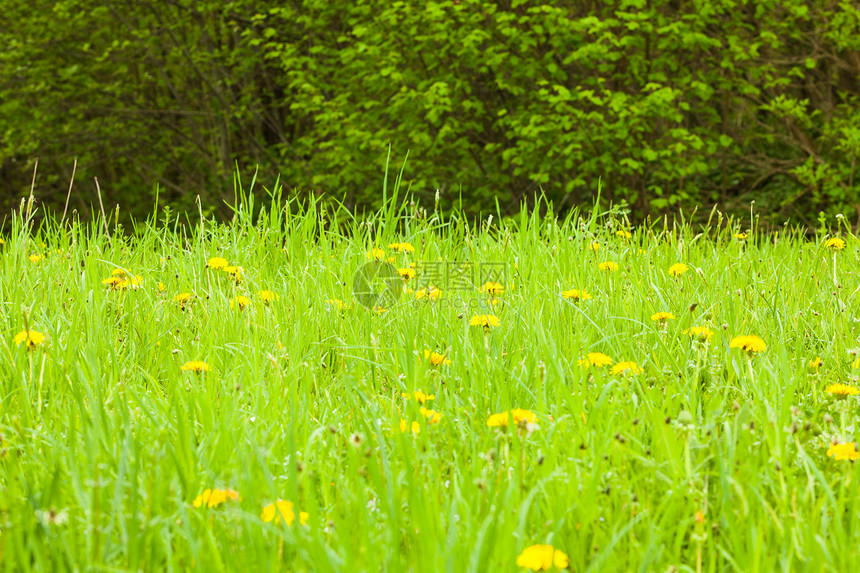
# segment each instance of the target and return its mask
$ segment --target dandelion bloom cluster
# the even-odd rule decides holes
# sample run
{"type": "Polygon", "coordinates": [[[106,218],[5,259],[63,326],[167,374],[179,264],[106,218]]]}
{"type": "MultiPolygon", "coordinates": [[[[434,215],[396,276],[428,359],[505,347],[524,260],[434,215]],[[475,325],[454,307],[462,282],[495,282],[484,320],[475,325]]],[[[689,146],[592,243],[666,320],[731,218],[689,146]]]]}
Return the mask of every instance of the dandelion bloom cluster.
{"type": "Polygon", "coordinates": [[[500,321],[495,315],[487,314],[482,315],[477,315],[471,318],[470,326],[480,326],[486,329],[494,327],[498,327],[500,325],[500,321]]]}
{"type": "Polygon", "coordinates": [[[434,352],[430,350],[425,350],[424,355],[425,360],[429,360],[430,364],[433,366],[438,366],[444,364],[450,363],[450,360],[447,359],[445,354],[441,354],[434,352]]]}
{"type": "Polygon", "coordinates": [[[830,394],[832,394],[840,398],[844,398],[855,395],[860,394],[860,390],[852,386],[844,384],[839,383],[828,386],[825,391],[830,394]]]}
{"type": "Polygon", "coordinates": [[[494,427],[507,427],[509,424],[510,416],[513,415],[514,424],[518,425],[524,422],[527,423],[535,423],[536,419],[535,415],[532,411],[517,408],[512,410],[509,412],[503,412],[490,415],[487,421],[487,426],[494,427]]]}
{"type": "Polygon", "coordinates": [[[844,249],[846,246],[846,242],[842,238],[837,237],[826,240],[824,244],[825,248],[835,251],[844,249]]]}
{"type": "Polygon", "coordinates": [[[653,322],[664,323],[671,319],[675,319],[675,317],[672,313],[666,312],[661,311],[651,315],[651,319],[653,322]]]}
{"type": "Polygon", "coordinates": [[[628,361],[620,362],[614,365],[611,369],[612,374],[634,375],[639,374],[643,372],[642,368],[638,366],[637,362],[628,361]]]}
{"type": "Polygon", "coordinates": [[[388,248],[398,252],[414,252],[415,248],[411,244],[407,243],[393,243],[388,245],[388,248]]]}
{"type": "Polygon", "coordinates": [[[831,444],[830,448],[827,451],[827,457],[834,457],[836,461],[847,460],[854,461],[860,458],[860,452],[858,452],[854,442],[849,442],[844,444],[831,444]]]}
{"type": "Polygon", "coordinates": [[[615,236],[622,237],[620,238],[628,239],[632,237],[632,235],[629,231],[625,230],[619,230],[615,231],[615,236]]]}
{"type": "Polygon", "coordinates": [[[441,294],[441,290],[432,286],[428,286],[427,288],[423,288],[416,291],[414,297],[417,300],[421,300],[423,299],[431,302],[435,302],[440,298],[441,294]]]}
{"type": "Polygon", "coordinates": [[[378,248],[373,248],[364,255],[369,259],[374,260],[380,260],[384,258],[385,254],[383,249],[376,247],[378,248]]]}
{"type": "Polygon", "coordinates": [[[262,302],[267,305],[273,301],[279,298],[273,291],[268,290],[264,290],[257,293],[257,298],[262,302]]]}
{"type": "Polygon", "coordinates": [[[694,338],[701,342],[710,342],[711,338],[714,333],[710,328],[701,326],[702,327],[693,327],[683,332],[686,334],[693,338],[694,338]]]}
{"type": "Polygon", "coordinates": [[[592,366],[599,368],[605,366],[611,365],[613,361],[610,357],[602,353],[597,352],[587,353],[585,358],[578,360],[578,364],[584,368],[592,366]]]}
{"type": "Polygon", "coordinates": [[[20,346],[20,344],[26,341],[26,345],[28,349],[34,348],[44,342],[44,335],[38,331],[27,330],[19,333],[14,336],[13,341],[16,346],[20,346]]]}
{"type": "Polygon", "coordinates": [[[485,294],[492,295],[498,295],[504,293],[504,287],[499,283],[490,281],[483,284],[480,288],[481,292],[485,294]]]}
{"type": "Polygon", "coordinates": [[[672,276],[680,276],[688,271],[688,265],[681,263],[677,263],[669,266],[669,274],[672,276]]]}
{"type": "MultiPolygon", "coordinates": [[[[283,520],[290,527],[296,518],[293,508],[293,503],[288,501],[279,500],[275,503],[264,507],[261,516],[262,521],[269,522],[273,521],[277,524],[283,520]]],[[[301,525],[306,525],[310,515],[306,512],[299,512],[299,518],[301,525]]]]}
{"type": "Polygon", "coordinates": [[[733,338],[730,343],[730,348],[740,348],[750,354],[755,354],[764,351],[767,347],[763,340],[757,336],[753,335],[741,335],[733,338]]]}
{"type": "Polygon", "coordinates": [[[230,275],[231,278],[237,283],[241,283],[243,279],[242,278],[243,269],[239,266],[229,266],[224,268],[224,272],[230,275]]]}
{"type": "Polygon", "coordinates": [[[527,568],[536,571],[546,571],[554,567],[561,569],[568,567],[569,563],[569,559],[566,554],[550,545],[533,545],[524,549],[517,559],[516,563],[518,567],[527,568]]]}
{"type": "Polygon", "coordinates": [[[423,404],[428,401],[431,401],[435,399],[435,395],[429,394],[425,394],[422,390],[418,390],[410,394],[411,393],[406,392],[402,393],[402,397],[407,398],[407,399],[413,397],[421,404],[423,404]]]}
{"type": "Polygon", "coordinates": [[[612,272],[616,271],[618,268],[618,263],[611,261],[606,261],[599,263],[598,268],[603,271],[612,272]]]}
{"type": "Polygon", "coordinates": [[[229,489],[225,490],[206,488],[201,494],[197,496],[193,502],[193,507],[198,507],[205,506],[210,508],[214,508],[228,500],[236,501],[240,498],[238,492],[229,489]]]}
{"type": "Polygon", "coordinates": [[[421,407],[419,411],[423,417],[424,416],[430,424],[437,424],[441,420],[442,414],[433,410],[428,409],[421,407]]]}
{"type": "Polygon", "coordinates": [[[196,360],[186,362],[181,368],[181,370],[186,371],[194,372],[196,373],[209,372],[213,369],[210,365],[202,361],[196,360]]]}
{"type": "Polygon", "coordinates": [[[592,299],[592,296],[584,290],[576,289],[571,289],[562,292],[563,298],[570,300],[585,300],[592,299]]]}
{"type": "Polygon", "coordinates": [[[401,419],[400,424],[400,429],[401,433],[406,433],[407,429],[411,429],[412,433],[416,434],[420,433],[420,426],[419,422],[415,421],[411,422],[411,426],[405,419],[401,419]]]}

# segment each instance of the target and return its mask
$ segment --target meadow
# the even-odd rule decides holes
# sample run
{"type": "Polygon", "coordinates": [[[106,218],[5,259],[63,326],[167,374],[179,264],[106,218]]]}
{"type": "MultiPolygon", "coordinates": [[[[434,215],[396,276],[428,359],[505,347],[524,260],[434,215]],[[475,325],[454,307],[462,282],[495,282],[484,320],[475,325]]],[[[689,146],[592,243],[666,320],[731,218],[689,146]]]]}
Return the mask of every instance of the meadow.
{"type": "Polygon", "coordinates": [[[288,201],[276,190],[262,206],[238,195],[231,222],[163,211],[124,230],[113,215],[93,221],[66,219],[25,208],[8,218],[0,260],[2,310],[0,420],[0,569],[8,571],[642,571],[848,571],[857,563],[860,532],[856,435],[860,341],[858,241],[841,219],[823,222],[813,235],[789,228],[763,233],[754,214],[740,221],[713,211],[706,224],[690,224],[681,216],[634,227],[619,210],[597,204],[556,216],[546,206],[511,217],[469,218],[397,199],[357,220],[338,206],[288,201]]]}

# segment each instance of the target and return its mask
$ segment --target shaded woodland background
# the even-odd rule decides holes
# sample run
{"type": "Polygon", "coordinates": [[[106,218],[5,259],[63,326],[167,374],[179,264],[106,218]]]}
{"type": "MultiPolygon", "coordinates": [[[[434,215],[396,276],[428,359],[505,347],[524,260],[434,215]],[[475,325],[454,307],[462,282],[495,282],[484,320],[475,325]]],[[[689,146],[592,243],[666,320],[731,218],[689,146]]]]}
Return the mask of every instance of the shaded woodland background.
{"type": "Polygon", "coordinates": [[[716,204],[730,213],[748,210],[751,199],[764,218],[813,225],[818,212],[860,218],[860,184],[856,172],[860,141],[860,8],[857,3],[822,0],[664,0],[525,2],[270,1],[0,0],[5,25],[0,28],[0,189],[5,212],[28,193],[35,159],[39,159],[36,195],[43,204],[62,210],[75,157],[79,164],[70,206],[85,214],[97,203],[92,178],[98,176],[108,211],[119,202],[126,214],[151,215],[157,184],[161,203],[196,212],[196,194],[208,214],[225,215],[233,198],[236,167],[246,181],[259,165],[258,183],[271,187],[277,176],[292,195],[310,193],[340,201],[357,210],[378,205],[389,143],[395,168],[408,156],[404,179],[421,203],[431,204],[438,188],[446,205],[461,204],[469,212],[514,212],[541,189],[559,210],[591,199],[602,177],[605,197],[628,205],[634,218],[716,204]]]}

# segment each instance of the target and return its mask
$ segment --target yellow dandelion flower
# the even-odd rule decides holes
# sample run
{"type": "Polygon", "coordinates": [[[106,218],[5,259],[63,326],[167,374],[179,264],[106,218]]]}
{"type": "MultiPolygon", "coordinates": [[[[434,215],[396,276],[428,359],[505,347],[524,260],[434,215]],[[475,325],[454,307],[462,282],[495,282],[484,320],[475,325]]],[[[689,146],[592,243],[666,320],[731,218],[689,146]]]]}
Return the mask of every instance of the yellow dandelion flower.
{"type": "Polygon", "coordinates": [[[676,277],[682,275],[688,271],[688,266],[682,263],[677,263],[669,266],[669,274],[676,277]]]}
{"type": "Polygon", "coordinates": [[[824,244],[825,248],[829,249],[833,251],[843,250],[846,246],[846,242],[842,238],[836,237],[827,240],[824,244]]]}
{"type": "Polygon", "coordinates": [[[675,319],[675,317],[672,313],[666,312],[661,311],[651,315],[651,319],[653,322],[664,323],[671,319],[675,319]]]}
{"type": "Polygon", "coordinates": [[[118,285],[124,281],[124,279],[118,276],[112,276],[102,280],[102,284],[112,289],[118,289],[119,287],[118,285]]]}
{"type": "Polygon", "coordinates": [[[838,461],[845,460],[854,461],[860,458],[860,452],[858,452],[854,442],[849,442],[844,444],[832,444],[825,454],[829,457],[834,457],[834,459],[838,461]]]}
{"type": "Polygon", "coordinates": [[[209,372],[212,371],[212,367],[208,364],[202,361],[196,360],[186,362],[181,368],[182,371],[187,371],[197,373],[209,372]]]}
{"type": "Polygon", "coordinates": [[[402,279],[406,281],[413,279],[416,275],[415,269],[411,268],[398,268],[397,270],[402,279]]]}
{"type": "Polygon", "coordinates": [[[832,394],[838,398],[842,399],[859,394],[860,394],[860,390],[852,386],[839,383],[828,386],[825,391],[830,394],[832,394]]]}
{"type": "Polygon", "coordinates": [[[157,287],[158,285],[158,290],[162,292],[166,291],[167,287],[166,286],[163,282],[159,281],[157,287]]]}
{"type": "Polygon", "coordinates": [[[632,237],[632,235],[629,231],[625,230],[618,230],[615,232],[615,236],[622,237],[620,238],[628,239],[632,237]]]}
{"type": "Polygon", "coordinates": [[[493,327],[497,327],[500,325],[500,321],[495,315],[487,314],[482,315],[477,315],[471,318],[470,322],[470,326],[481,326],[486,329],[489,329],[493,327]]]}
{"type": "Polygon", "coordinates": [[[432,286],[428,286],[427,288],[423,288],[416,291],[414,296],[415,300],[425,300],[431,302],[435,302],[440,298],[441,294],[441,290],[437,288],[432,286]]]}
{"type": "Polygon", "coordinates": [[[489,295],[499,295],[504,293],[504,287],[500,283],[496,282],[486,282],[480,287],[481,293],[489,295]]]}
{"type": "Polygon", "coordinates": [[[373,248],[365,254],[367,258],[373,260],[381,260],[385,258],[384,250],[380,248],[373,248]]]}
{"type": "Polygon", "coordinates": [[[223,269],[236,283],[241,283],[243,279],[242,276],[243,268],[239,266],[228,266],[223,269]]]}
{"type": "Polygon", "coordinates": [[[413,421],[410,426],[405,419],[401,419],[399,427],[401,433],[405,433],[409,427],[411,429],[412,433],[416,434],[420,433],[420,426],[419,422],[413,421]]]}
{"type": "Polygon", "coordinates": [[[562,292],[563,298],[576,301],[583,300],[588,300],[593,297],[584,290],[576,289],[571,289],[562,292]]]}
{"type": "Polygon", "coordinates": [[[704,327],[692,327],[689,329],[684,331],[684,334],[686,334],[693,338],[694,338],[701,342],[710,342],[711,338],[714,333],[710,328],[704,327]]]}
{"type": "Polygon", "coordinates": [[[237,305],[239,310],[244,310],[251,302],[249,298],[242,295],[236,297],[229,300],[230,309],[234,309],[237,305]]]}
{"type": "Polygon", "coordinates": [[[733,234],[733,237],[739,241],[744,241],[747,239],[748,235],[749,234],[745,233],[740,232],[738,233],[733,234]]]}
{"type": "Polygon", "coordinates": [[[611,261],[604,261],[599,264],[598,267],[601,270],[609,272],[609,273],[614,272],[618,269],[618,263],[611,261]]]}
{"type": "Polygon", "coordinates": [[[210,269],[215,270],[222,270],[228,267],[228,262],[225,258],[219,257],[214,257],[209,259],[207,265],[210,269]]]}
{"type": "Polygon", "coordinates": [[[534,424],[536,421],[536,416],[532,411],[517,408],[507,412],[493,414],[488,417],[487,426],[492,427],[507,427],[512,415],[515,424],[528,423],[534,424]]]}
{"type": "Polygon", "coordinates": [[[730,343],[730,348],[740,348],[751,355],[764,351],[767,347],[763,340],[757,336],[753,335],[741,335],[733,338],[730,343]]]}
{"type": "MultiPolygon", "coordinates": [[[[292,502],[281,500],[277,500],[277,502],[264,507],[260,516],[262,521],[269,522],[279,523],[283,520],[290,527],[296,518],[294,511],[292,502]]],[[[310,515],[306,512],[299,512],[299,520],[302,525],[306,525],[310,515]]]]}
{"type": "Polygon", "coordinates": [[[443,364],[449,364],[451,361],[447,359],[445,354],[440,354],[430,350],[424,350],[424,359],[429,361],[432,366],[439,366],[443,364]]]}
{"type": "Polygon", "coordinates": [[[605,354],[597,352],[587,353],[585,358],[579,360],[578,364],[584,368],[592,366],[599,368],[613,364],[613,360],[605,354]]]}
{"type": "Polygon", "coordinates": [[[44,257],[41,255],[37,254],[33,254],[28,257],[31,262],[33,263],[37,263],[44,257]]]}
{"type": "Polygon", "coordinates": [[[432,410],[421,407],[419,411],[428,421],[428,423],[433,424],[437,424],[441,420],[442,414],[432,410]]]}
{"type": "Polygon", "coordinates": [[[508,427],[509,413],[507,412],[503,412],[501,413],[493,414],[489,416],[487,421],[487,425],[491,427],[508,427]]]}
{"type": "Polygon", "coordinates": [[[594,242],[590,243],[589,248],[591,251],[596,252],[600,249],[600,245],[601,246],[599,242],[594,242]]]}
{"type": "Polygon", "coordinates": [[[518,567],[530,569],[537,571],[546,571],[554,567],[561,569],[569,567],[569,559],[566,554],[550,545],[534,545],[524,549],[522,553],[518,556],[516,563],[518,567]]]}
{"type": "Polygon", "coordinates": [[[814,372],[817,372],[823,364],[821,357],[816,357],[815,359],[811,359],[808,364],[808,369],[814,372]]]}
{"type": "Polygon", "coordinates": [[[421,404],[423,404],[427,401],[435,400],[435,395],[430,394],[426,394],[419,390],[412,393],[402,393],[402,397],[407,398],[407,399],[413,397],[421,404]]]}
{"type": "Polygon", "coordinates": [[[121,277],[126,276],[126,272],[124,269],[120,268],[114,268],[111,272],[111,276],[117,277],[121,277]]]}
{"type": "Polygon", "coordinates": [[[41,345],[44,341],[45,336],[41,333],[36,331],[29,330],[27,331],[23,331],[15,335],[13,339],[14,344],[17,346],[26,341],[26,346],[29,350],[41,345]]]}
{"type": "Polygon", "coordinates": [[[642,368],[640,368],[636,362],[628,361],[620,362],[614,365],[611,369],[612,374],[635,375],[643,372],[642,368]]]}
{"type": "Polygon", "coordinates": [[[173,300],[176,302],[184,309],[187,303],[192,299],[193,295],[187,292],[185,293],[181,293],[174,296],[173,300]]]}
{"type": "Polygon", "coordinates": [[[211,508],[213,508],[229,500],[235,501],[239,500],[239,496],[238,492],[229,489],[225,490],[206,488],[201,494],[197,496],[193,502],[193,507],[198,508],[204,506],[211,508]]]}
{"type": "Polygon", "coordinates": [[[274,301],[279,299],[278,295],[272,291],[268,290],[264,290],[257,293],[257,298],[262,302],[267,305],[274,301]]]}
{"type": "Polygon", "coordinates": [[[398,252],[414,252],[415,248],[411,244],[407,243],[393,243],[388,245],[388,248],[394,250],[398,252]]]}

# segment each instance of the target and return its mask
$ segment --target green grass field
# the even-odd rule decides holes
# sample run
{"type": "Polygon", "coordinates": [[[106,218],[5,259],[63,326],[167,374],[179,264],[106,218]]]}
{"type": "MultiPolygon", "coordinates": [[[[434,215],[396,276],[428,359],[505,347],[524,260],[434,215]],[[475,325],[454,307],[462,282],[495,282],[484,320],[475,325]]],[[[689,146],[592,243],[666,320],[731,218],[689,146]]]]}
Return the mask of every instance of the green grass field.
{"type": "Polygon", "coordinates": [[[50,216],[34,226],[20,214],[9,220],[0,258],[3,324],[0,408],[0,569],[8,571],[519,571],[568,566],[571,571],[850,571],[857,565],[860,522],[857,455],[855,441],[858,396],[834,394],[833,384],[859,385],[858,240],[838,222],[812,239],[795,232],[761,233],[754,223],[712,216],[708,226],[671,222],[631,229],[614,209],[574,212],[563,220],[531,213],[479,225],[404,203],[354,221],[344,209],[288,205],[276,194],[263,210],[244,202],[228,224],[162,213],[125,231],[110,221],[60,223],[50,216]],[[407,278],[368,281],[381,298],[354,295],[355,273],[389,269],[389,263],[407,278]],[[241,270],[224,271],[214,257],[241,270]],[[388,246],[408,242],[414,252],[388,246]]]}

